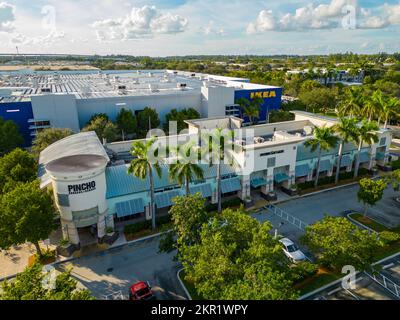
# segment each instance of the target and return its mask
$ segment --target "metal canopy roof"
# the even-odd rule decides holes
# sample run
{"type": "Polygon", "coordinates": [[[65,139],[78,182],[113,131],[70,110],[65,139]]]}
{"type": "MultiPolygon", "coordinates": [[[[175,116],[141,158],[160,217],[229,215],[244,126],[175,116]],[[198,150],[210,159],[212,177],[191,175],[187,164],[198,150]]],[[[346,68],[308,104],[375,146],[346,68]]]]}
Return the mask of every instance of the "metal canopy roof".
{"type": "Polygon", "coordinates": [[[347,167],[351,165],[353,160],[352,159],[350,156],[351,155],[344,155],[341,160],[340,166],[341,168],[343,167],[347,167]]]}
{"type": "Polygon", "coordinates": [[[145,206],[144,202],[142,198],[138,198],[140,199],[134,199],[129,201],[118,203],[116,203],[116,209],[117,217],[119,218],[128,216],[133,215],[144,212],[144,208],[145,206]]]}
{"type": "Polygon", "coordinates": [[[302,164],[304,165],[300,165],[296,166],[295,171],[295,176],[298,177],[303,177],[308,175],[310,171],[310,168],[308,164],[302,164]]]}
{"type": "Polygon", "coordinates": [[[224,194],[241,190],[241,185],[239,176],[234,178],[226,179],[221,181],[221,189],[223,194],[224,194]]]}
{"type": "Polygon", "coordinates": [[[164,192],[160,193],[155,195],[155,201],[158,209],[159,208],[165,208],[169,207],[173,205],[173,203],[172,199],[178,196],[180,196],[180,191],[176,190],[172,190],[174,191],[164,192]]]}
{"type": "Polygon", "coordinates": [[[330,171],[332,167],[332,165],[330,161],[331,160],[323,160],[320,162],[320,166],[319,171],[322,172],[326,171],[330,171]]]}
{"type": "Polygon", "coordinates": [[[274,179],[276,183],[281,183],[285,181],[287,181],[291,178],[285,173],[278,173],[274,175],[274,179]]]}
{"type": "Polygon", "coordinates": [[[359,162],[362,163],[369,162],[370,160],[370,156],[368,152],[363,152],[360,154],[360,158],[359,162]]]}
{"type": "Polygon", "coordinates": [[[196,185],[190,188],[190,193],[193,194],[199,193],[205,198],[211,197],[212,195],[212,191],[211,184],[207,183],[207,184],[196,185]]]}

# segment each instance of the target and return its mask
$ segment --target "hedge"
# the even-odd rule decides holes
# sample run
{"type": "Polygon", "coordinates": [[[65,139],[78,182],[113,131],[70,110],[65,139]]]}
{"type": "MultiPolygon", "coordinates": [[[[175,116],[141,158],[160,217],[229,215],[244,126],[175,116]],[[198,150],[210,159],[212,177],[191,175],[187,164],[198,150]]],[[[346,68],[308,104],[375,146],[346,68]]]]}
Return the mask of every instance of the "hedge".
{"type": "MultiPolygon", "coordinates": [[[[231,207],[237,207],[244,203],[243,202],[242,200],[238,198],[234,198],[226,201],[222,203],[222,209],[225,209],[231,207]]],[[[210,204],[205,207],[206,211],[210,212],[215,211],[218,209],[218,204],[210,204]]]]}
{"type": "MultiPolygon", "coordinates": [[[[133,234],[143,230],[150,229],[152,225],[152,224],[151,220],[145,220],[147,221],[143,221],[136,223],[128,225],[125,225],[124,229],[124,233],[129,234],[133,234]]],[[[171,222],[171,218],[170,214],[165,216],[161,216],[156,218],[156,224],[159,228],[160,227],[171,222]]]]}

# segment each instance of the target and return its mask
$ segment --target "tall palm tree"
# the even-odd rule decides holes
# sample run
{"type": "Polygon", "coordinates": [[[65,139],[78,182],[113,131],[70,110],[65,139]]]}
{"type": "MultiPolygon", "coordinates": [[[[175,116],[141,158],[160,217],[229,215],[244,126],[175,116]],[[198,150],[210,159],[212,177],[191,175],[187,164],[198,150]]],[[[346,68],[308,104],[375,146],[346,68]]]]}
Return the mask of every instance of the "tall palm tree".
{"type": "MultiPolygon", "coordinates": [[[[206,140],[202,151],[203,155],[208,161],[211,166],[216,166],[217,176],[216,178],[217,182],[217,193],[218,209],[218,213],[222,213],[222,192],[221,185],[222,177],[221,173],[222,163],[225,160],[226,156],[229,156],[227,150],[224,148],[231,146],[233,139],[233,130],[228,135],[222,128],[217,128],[207,134],[203,135],[203,141],[206,140]]],[[[228,163],[232,166],[232,161],[228,163]]]]}
{"type": "Polygon", "coordinates": [[[371,98],[367,99],[366,100],[364,111],[368,117],[369,121],[371,121],[374,119],[374,115],[378,115],[378,126],[380,121],[380,116],[382,113],[382,111],[386,102],[385,103],[385,98],[381,91],[382,90],[377,90],[372,94],[371,98]]]}
{"type": "Polygon", "coordinates": [[[333,127],[334,132],[338,135],[340,139],[339,152],[337,161],[336,170],[335,183],[337,184],[339,180],[340,168],[342,158],[343,154],[344,145],[350,142],[354,142],[357,143],[358,139],[357,130],[357,119],[353,118],[340,118],[340,121],[335,125],[333,127]]]}
{"type": "Polygon", "coordinates": [[[160,178],[162,174],[160,164],[157,153],[159,153],[154,148],[154,143],[156,142],[156,138],[154,137],[144,142],[137,141],[132,144],[132,148],[131,153],[134,158],[131,162],[128,171],[129,174],[133,174],[134,176],[143,180],[148,178],[149,183],[150,187],[150,213],[152,217],[152,228],[155,229],[156,227],[156,217],[155,202],[154,181],[153,172],[154,170],[159,178],[160,178]]]}
{"type": "Polygon", "coordinates": [[[322,151],[328,151],[336,147],[338,143],[339,138],[334,135],[333,129],[329,127],[324,126],[322,127],[315,127],[314,137],[306,141],[304,144],[306,148],[310,148],[312,152],[318,151],[318,157],[316,177],[314,185],[316,188],[318,185],[320,166],[322,151]]]}
{"type": "Polygon", "coordinates": [[[386,101],[381,111],[381,117],[383,118],[384,122],[384,128],[387,129],[388,124],[391,117],[400,115],[400,102],[398,98],[396,97],[389,97],[386,101]]]}
{"type": "Polygon", "coordinates": [[[354,179],[358,176],[359,167],[360,163],[360,156],[363,145],[365,143],[371,146],[372,144],[377,143],[379,139],[377,134],[376,131],[380,129],[379,128],[378,124],[374,122],[370,122],[365,120],[364,119],[357,131],[358,139],[357,138],[358,146],[354,175],[354,179]]]}
{"type": "Polygon", "coordinates": [[[364,90],[359,87],[350,87],[349,89],[345,91],[344,99],[342,101],[339,108],[339,112],[342,116],[347,115],[351,117],[355,117],[361,114],[361,111],[363,107],[364,103],[364,96],[363,91],[364,90]]]}
{"type": "Polygon", "coordinates": [[[243,115],[247,117],[248,117],[249,120],[251,124],[254,124],[254,119],[259,118],[260,112],[260,107],[263,102],[264,104],[264,100],[258,97],[251,100],[248,100],[244,98],[241,98],[237,100],[237,104],[239,104],[242,110],[243,115]],[[261,102],[259,99],[263,100],[261,102]]]}
{"type": "Polygon", "coordinates": [[[199,181],[204,179],[203,169],[197,164],[199,156],[195,160],[197,161],[192,161],[191,156],[194,153],[198,154],[198,151],[195,149],[193,144],[187,144],[177,148],[176,151],[177,158],[175,163],[171,164],[169,168],[169,176],[171,180],[176,180],[180,186],[185,185],[186,193],[187,196],[190,195],[190,182],[192,182],[194,178],[197,178],[199,181]]]}

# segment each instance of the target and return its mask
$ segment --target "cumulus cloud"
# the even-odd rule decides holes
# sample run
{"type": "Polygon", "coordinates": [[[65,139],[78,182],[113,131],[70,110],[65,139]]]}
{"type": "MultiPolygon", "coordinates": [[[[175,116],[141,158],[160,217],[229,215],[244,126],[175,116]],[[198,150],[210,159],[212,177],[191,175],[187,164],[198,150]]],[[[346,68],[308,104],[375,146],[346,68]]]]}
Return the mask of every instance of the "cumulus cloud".
{"type": "Polygon", "coordinates": [[[0,32],[11,32],[14,30],[15,12],[15,7],[12,5],[6,2],[0,2],[0,32]]]}
{"type": "Polygon", "coordinates": [[[59,32],[55,30],[44,36],[32,37],[30,37],[26,36],[20,33],[14,33],[10,40],[12,44],[23,45],[39,45],[48,46],[53,44],[65,38],[66,34],[63,32],[59,32]]]}
{"type": "Polygon", "coordinates": [[[206,27],[204,27],[200,28],[200,31],[205,35],[217,35],[224,36],[225,34],[225,30],[222,28],[215,27],[215,22],[210,20],[206,27]]]}
{"type": "Polygon", "coordinates": [[[170,13],[163,14],[154,6],[146,5],[140,8],[134,7],[128,15],[123,18],[111,19],[107,19],[99,21],[96,21],[90,25],[96,29],[96,36],[98,41],[113,40],[128,40],[146,37],[150,37],[156,34],[174,34],[184,32],[186,29],[188,24],[188,20],[178,15],[174,15],[170,13]]]}
{"type": "Polygon", "coordinates": [[[251,22],[247,27],[247,34],[261,33],[269,31],[298,31],[307,30],[330,29],[341,27],[341,19],[351,12],[354,13],[354,17],[355,27],[363,29],[379,29],[394,25],[400,24],[400,4],[396,5],[391,5],[387,4],[378,7],[367,9],[357,6],[357,0],[331,0],[330,4],[322,4],[315,6],[312,4],[302,7],[296,9],[294,13],[286,13],[278,17],[270,10],[262,10],[259,14],[255,22],[251,22]]]}

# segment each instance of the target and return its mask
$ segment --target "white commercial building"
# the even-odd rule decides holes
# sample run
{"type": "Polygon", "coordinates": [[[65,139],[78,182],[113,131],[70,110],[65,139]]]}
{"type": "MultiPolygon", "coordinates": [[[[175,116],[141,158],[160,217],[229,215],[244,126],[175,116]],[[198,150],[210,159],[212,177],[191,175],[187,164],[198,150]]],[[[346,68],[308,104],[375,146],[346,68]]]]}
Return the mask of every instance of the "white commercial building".
{"type": "MultiPolygon", "coordinates": [[[[128,162],[118,160],[119,155],[127,156],[131,148],[132,141],[112,143],[103,146],[93,132],[75,134],[59,141],[42,152],[40,162],[42,187],[52,187],[60,213],[65,237],[75,244],[79,244],[78,229],[96,225],[99,239],[104,236],[106,227],[114,227],[114,220],[135,219],[151,219],[148,208],[150,200],[148,179],[142,180],[128,174],[128,162]]],[[[338,120],[303,112],[294,112],[296,117],[294,121],[271,124],[264,124],[246,127],[242,127],[243,120],[235,117],[221,117],[188,121],[189,134],[176,136],[160,137],[157,142],[172,145],[183,144],[190,140],[197,142],[205,130],[219,128],[234,132],[233,148],[229,152],[232,163],[222,165],[222,196],[236,196],[247,202],[255,193],[266,196],[278,188],[289,189],[293,185],[313,180],[317,169],[317,155],[303,145],[306,140],[312,138],[315,126],[333,126],[338,120]]],[[[361,167],[369,170],[378,165],[384,165],[388,161],[391,138],[391,130],[382,129],[377,132],[380,141],[372,146],[364,145],[359,155],[355,145],[351,143],[345,145],[342,159],[339,170],[350,172],[354,168],[356,157],[360,159],[361,167]]],[[[167,210],[173,203],[173,197],[186,194],[184,188],[168,177],[168,159],[162,158],[162,177],[154,176],[156,205],[158,212],[167,210]]],[[[190,193],[199,193],[212,204],[217,202],[217,168],[203,162],[204,179],[200,181],[193,181],[190,186],[190,193]]],[[[323,152],[319,169],[321,177],[330,177],[337,169],[338,148],[323,152]]]]}

